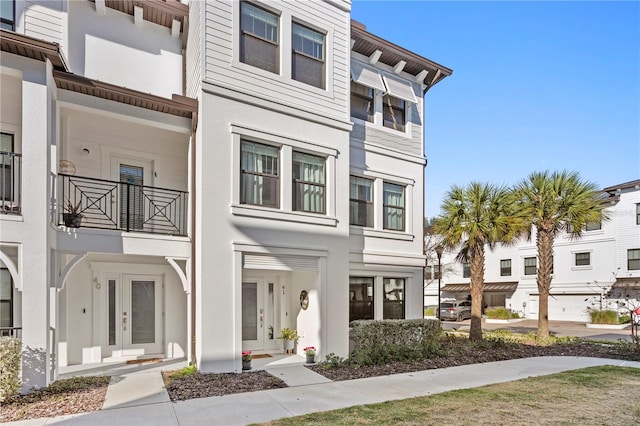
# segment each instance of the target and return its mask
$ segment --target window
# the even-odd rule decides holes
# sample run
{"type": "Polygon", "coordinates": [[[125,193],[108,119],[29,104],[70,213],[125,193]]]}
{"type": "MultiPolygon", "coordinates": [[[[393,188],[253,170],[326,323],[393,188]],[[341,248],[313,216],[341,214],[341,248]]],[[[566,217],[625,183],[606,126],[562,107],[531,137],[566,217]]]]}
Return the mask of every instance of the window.
{"type": "Polygon", "coordinates": [[[470,263],[463,263],[463,278],[469,278],[471,275],[471,267],[470,263]]]}
{"type": "MultiPolygon", "coordinates": [[[[14,187],[14,176],[13,172],[15,159],[14,152],[14,135],[7,133],[0,133],[0,201],[4,202],[7,201],[9,202],[14,201],[15,194],[14,187]]],[[[4,1],[1,2],[4,6],[4,1]]]]}
{"type": "Polygon", "coordinates": [[[373,227],[373,212],[372,181],[361,177],[351,176],[350,179],[350,224],[367,227],[373,227]]]}
{"type": "Polygon", "coordinates": [[[630,270],[640,270],[640,249],[631,249],[629,250],[628,251],[628,262],[627,269],[630,270]]]}
{"type": "Polygon", "coordinates": [[[294,22],[292,26],[292,78],[302,82],[319,88],[324,89],[325,85],[324,58],[324,35],[318,32],[294,22]]]}
{"type": "Polygon", "coordinates": [[[537,269],[537,265],[536,258],[534,257],[526,257],[528,258],[524,258],[524,275],[536,275],[537,269]]]}
{"type": "Polygon", "coordinates": [[[404,294],[405,280],[401,278],[384,278],[383,281],[384,296],[383,307],[383,319],[404,319],[404,294]]]}
{"type": "Polygon", "coordinates": [[[278,16],[252,4],[245,2],[241,2],[241,19],[240,61],[259,68],[275,73],[279,72],[278,61],[278,16]]]}
{"type": "Polygon", "coordinates": [[[406,117],[406,109],[404,100],[388,95],[383,96],[383,125],[386,127],[401,131],[405,131],[406,117]]]}
{"type": "Polygon", "coordinates": [[[4,328],[13,327],[13,282],[9,270],[6,268],[0,268],[0,327],[4,328]]]}
{"type": "Polygon", "coordinates": [[[405,188],[402,186],[390,183],[384,182],[383,187],[383,228],[391,230],[404,231],[405,227],[404,212],[405,208],[404,193],[405,188]]]}
{"type": "Polygon", "coordinates": [[[640,203],[636,204],[636,224],[639,225],[640,225],[640,203]]]}
{"type": "Polygon", "coordinates": [[[351,84],[351,116],[360,119],[371,122],[374,122],[374,90],[370,88],[352,81],[351,84]]]}
{"type": "Polygon", "coordinates": [[[293,152],[293,206],[294,210],[316,213],[325,213],[325,158],[309,154],[298,152],[293,152]]]}
{"type": "Polygon", "coordinates": [[[241,196],[240,203],[247,204],[258,205],[277,208],[280,206],[279,185],[279,149],[275,147],[252,142],[241,141],[241,196]]]}
{"type": "Polygon", "coordinates": [[[0,28],[3,29],[13,31],[15,30],[15,0],[2,0],[0,3],[0,28]]]}
{"type": "Polygon", "coordinates": [[[500,261],[500,276],[511,276],[512,273],[511,268],[512,267],[511,263],[511,259],[503,259],[501,260],[500,261]]]}
{"type": "Polygon", "coordinates": [[[374,318],[374,293],[373,289],[374,285],[374,278],[349,277],[349,284],[350,299],[349,312],[349,321],[360,320],[368,320],[374,318]]]}
{"type": "Polygon", "coordinates": [[[585,230],[588,231],[600,230],[602,226],[601,222],[597,221],[599,222],[591,222],[587,223],[585,230]]]}
{"type": "Polygon", "coordinates": [[[590,264],[590,252],[585,252],[581,253],[575,253],[575,266],[589,266],[590,264]]]}

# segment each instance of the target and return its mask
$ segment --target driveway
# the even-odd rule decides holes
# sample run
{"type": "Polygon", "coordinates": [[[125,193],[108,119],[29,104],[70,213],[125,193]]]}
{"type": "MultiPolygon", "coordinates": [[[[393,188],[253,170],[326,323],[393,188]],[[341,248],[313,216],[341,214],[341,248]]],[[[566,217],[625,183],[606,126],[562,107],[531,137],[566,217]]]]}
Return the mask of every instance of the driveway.
{"type": "MultiPolygon", "coordinates": [[[[554,321],[549,321],[550,334],[559,337],[571,336],[595,340],[611,340],[616,341],[620,339],[624,339],[630,341],[631,332],[629,328],[621,330],[597,329],[587,328],[584,322],[554,321]]],[[[525,334],[529,332],[535,333],[537,330],[537,320],[526,319],[518,322],[507,324],[489,324],[483,320],[482,324],[483,330],[509,330],[515,333],[521,333],[525,334]]],[[[453,330],[468,331],[470,326],[470,320],[467,320],[459,322],[443,321],[442,324],[444,330],[453,330]]]]}

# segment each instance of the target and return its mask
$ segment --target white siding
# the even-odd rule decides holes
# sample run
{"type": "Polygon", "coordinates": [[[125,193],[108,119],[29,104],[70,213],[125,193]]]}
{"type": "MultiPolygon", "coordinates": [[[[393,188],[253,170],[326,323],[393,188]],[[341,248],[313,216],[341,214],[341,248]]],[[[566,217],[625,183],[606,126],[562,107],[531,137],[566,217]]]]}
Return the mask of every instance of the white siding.
{"type": "Polygon", "coordinates": [[[201,85],[202,77],[202,62],[201,58],[202,42],[201,21],[203,17],[201,12],[203,3],[197,0],[190,2],[188,39],[186,49],[186,95],[193,98],[198,97],[201,85]]]}
{"type": "Polygon", "coordinates": [[[24,12],[24,31],[26,35],[36,38],[57,43],[62,46],[64,39],[64,9],[62,0],[26,0],[24,12]]]}

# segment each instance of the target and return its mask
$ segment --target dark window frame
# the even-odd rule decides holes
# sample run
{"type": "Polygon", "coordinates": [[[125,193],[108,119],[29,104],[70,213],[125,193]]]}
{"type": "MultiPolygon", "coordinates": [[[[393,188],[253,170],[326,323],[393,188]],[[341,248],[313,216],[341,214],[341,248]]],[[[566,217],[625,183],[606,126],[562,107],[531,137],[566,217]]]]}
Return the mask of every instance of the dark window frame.
{"type": "Polygon", "coordinates": [[[602,224],[600,221],[596,221],[594,222],[588,222],[585,226],[585,231],[592,231],[601,230],[602,228],[602,224]]]}
{"type": "Polygon", "coordinates": [[[249,140],[245,140],[241,140],[240,155],[240,204],[253,205],[279,209],[281,204],[280,173],[280,163],[281,159],[279,147],[249,140]],[[242,165],[242,156],[243,148],[249,144],[262,146],[276,149],[278,154],[276,161],[277,170],[275,175],[270,173],[245,170],[242,165]],[[264,179],[271,179],[275,180],[276,195],[274,204],[262,203],[258,203],[253,200],[249,200],[249,195],[244,193],[244,182],[245,176],[260,177],[264,179]]]}
{"type": "Polygon", "coordinates": [[[524,275],[530,276],[532,275],[536,275],[537,273],[537,258],[535,257],[525,257],[523,261],[524,267],[524,275]],[[527,261],[529,260],[533,259],[533,265],[527,265],[527,261]],[[533,268],[533,272],[531,272],[531,268],[533,268]]]}
{"type": "Polygon", "coordinates": [[[292,164],[296,162],[295,157],[298,154],[314,157],[320,159],[324,162],[322,183],[310,181],[295,177],[296,168],[292,166],[292,207],[293,211],[299,211],[317,214],[326,214],[326,204],[327,200],[326,183],[327,166],[326,165],[327,158],[322,156],[299,151],[293,151],[292,156],[292,164]],[[303,206],[303,204],[299,203],[297,190],[300,185],[307,185],[318,188],[321,188],[322,196],[322,207],[321,211],[308,210],[303,207],[299,207],[299,204],[303,206]]]}
{"type": "Polygon", "coordinates": [[[383,319],[405,319],[406,317],[406,288],[407,284],[406,282],[406,278],[390,277],[383,277],[383,319]],[[386,298],[388,297],[385,286],[387,284],[387,280],[402,280],[402,296],[400,300],[395,300],[386,298]],[[389,316],[388,314],[392,311],[398,310],[392,307],[397,305],[400,305],[402,314],[400,318],[393,315],[389,316]]]}
{"type": "Polygon", "coordinates": [[[383,181],[383,229],[387,230],[391,230],[404,232],[406,228],[406,186],[390,182],[383,181]],[[402,188],[402,195],[403,205],[399,206],[391,204],[386,204],[385,185],[390,185],[402,188]],[[402,216],[402,223],[400,228],[390,227],[388,218],[389,214],[389,209],[399,210],[402,216]]]}
{"type": "Polygon", "coordinates": [[[628,249],[627,252],[627,270],[631,271],[632,270],[640,270],[640,248],[635,248],[637,249],[628,249]],[[632,252],[637,254],[637,256],[632,259],[631,256],[632,252]]]}
{"type": "Polygon", "coordinates": [[[272,11],[248,1],[242,1],[240,5],[240,25],[239,29],[240,35],[239,58],[240,62],[256,67],[275,74],[279,74],[280,66],[280,16],[272,11]],[[243,8],[246,6],[250,6],[260,10],[276,18],[277,24],[275,33],[277,37],[275,41],[246,30],[244,29],[243,20],[243,8]],[[273,46],[275,49],[275,56],[273,59],[274,68],[272,69],[261,66],[255,61],[250,60],[246,55],[247,47],[247,43],[245,37],[251,38],[259,42],[266,43],[273,46]]]}
{"type": "Polygon", "coordinates": [[[373,123],[375,115],[375,89],[366,86],[353,81],[351,81],[351,88],[350,92],[351,100],[351,109],[350,111],[351,117],[363,120],[369,122],[373,123]],[[357,104],[355,103],[353,98],[357,98],[359,100],[368,102],[368,107],[366,113],[359,109],[355,110],[353,106],[357,104]],[[366,89],[368,93],[368,95],[361,94],[354,90],[358,88],[358,87],[366,89]]]}
{"type": "Polygon", "coordinates": [[[589,252],[579,252],[574,254],[574,266],[591,266],[591,253],[589,252]]]}
{"type": "Polygon", "coordinates": [[[326,86],[326,34],[300,22],[292,21],[291,26],[291,79],[325,90],[326,86]],[[295,40],[296,35],[294,33],[296,26],[321,36],[322,38],[322,50],[321,58],[299,49],[295,48],[295,40]],[[312,63],[317,62],[321,68],[320,75],[313,80],[309,78],[308,79],[309,73],[299,72],[297,68],[298,57],[303,61],[309,60],[312,63]],[[317,80],[319,84],[313,81],[317,80]]]}
{"type": "MultiPolygon", "coordinates": [[[[350,178],[350,188],[351,186],[351,179],[355,178],[365,180],[370,182],[370,199],[368,202],[366,199],[356,198],[351,198],[351,187],[350,190],[350,204],[354,203],[358,205],[358,211],[364,210],[366,214],[365,223],[358,223],[357,224],[358,220],[353,220],[352,215],[352,208],[350,205],[350,225],[360,226],[365,227],[373,227],[374,223],[374,213],[373,209],[374,203],[373,195],[374,187],[374,181],[370,179],[359,176],[351,175],[350,178]]],[[[358,217],[355,219],[359,219],[359,215],[358,217]]]]}
{"type": "Polygon", "coordinates": [[[640,203],[637,203],[636,206],[636,225],[640,225],[640,203]]]}
{"type": "Polygon", "coordinates": [[[500,262],[500,276],[511,276],[512,274],[512,263],[511,259],[501,259],[500,262]],[[506,266],[506,262],[508,262],[508,266],[506,266]],[[505,264],[503,267],[503,262],[505,262],[505,264]]]}
{"type": "Polygon", "coordinates": [[[349,292],[350,296],[349,301],[349,322],[362,319],[365,320],[374,319],[375,312],[374,308],[375,304],[375,281],[374,277],[349,277],[349,292]],[[361,305],[368,309],[368,314],[363,317],[360,315],[356,315],[365,311],[367,309],[358,309],[356,308],[361,305]],[[358,299],[356,295],[358,290],[365,292],[361,293],[362,299],[358,299]],[[366,289],[370,287],[371,289],[371,297],[366,289]],[[356,280],[361,281],[368,281],[366,282],[355,282],[356,280]]]}
{"type": "Polygon", "coordinates": [[[463,278],[470,278],[471,276],[471,264],[469,263],[463,263],[463,278]]]}
{"type": "Polygon", "coordinates": [[[407,101],[387,94],[383,96],[383,126],[395,130],[402,132],[406,132],[407,118],[407,101]],[[397,113],[402,119],[400,124],[394,119],[397,117],[397,113]],[[389,100],[398,100],[399,105],[394,104],[389,100]]]}

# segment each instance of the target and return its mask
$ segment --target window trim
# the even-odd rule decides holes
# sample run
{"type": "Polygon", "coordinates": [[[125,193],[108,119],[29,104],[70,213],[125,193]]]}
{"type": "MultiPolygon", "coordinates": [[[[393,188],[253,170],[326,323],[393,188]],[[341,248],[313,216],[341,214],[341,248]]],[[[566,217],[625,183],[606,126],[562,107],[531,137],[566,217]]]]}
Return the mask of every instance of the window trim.
{"type": "Polygon", "coordinates": [[[500,262],[500,276],[512,276],[512,259],[501,259],[500,262]],[[509,262],[508,266],[508,275],[505,271],[507,267],[505,265],[504,268],[502,262],[506,262],[508,261],[509,262]]]}
{"type": "Polygon", "coordinates": [[[280,60],[281,32],[282,26],[280,20],[280,14],[268,8],[249,1],[244,0],[239,3],[238,35],[239,33],[238,56],[238,61],[248,66],[259,69],[269,73],[279,75],[281,66],[280,60]],[[276,17],[277,23],[276,36],[277,34],[277,42],[268,39],[244,30],[242,25],[243,13],[243,5],[249,5],[276,17]],[[273,45],[276,47],[276,53],[275,62],[276,68],[274,71],[251,64],[243,60],[245,48],[244,47],[244,35],[273,45]]]}
{"type": "Polygon", "coordinates": [[[627,270],[629,271],[633,271],[640,270],[640,248],[636,248],[632,249],[628,249],[627,252],[627,270]],[[632,251],[637,253],[637,258],[631,259],[630,255],[631,255],[632,251]],[[637,267],[631,268],[631,264],[632,262],[637,263],[637,267]]]}
{"type": "Polygon", "coordinates": [[[292,184],[292,210],[296,212],[303,212],[320,215],[326,215],[327,211],[327,158],[323,156],[298,150],[293,150],[291,160],[292,174],[291,172],[292,184]],[[323,176],[322,183],[320,183],[294,178],[293,164],[296,160],[294,159],[296,154],[306,155],[322,159],[323,163],[323,176]],[[322,211],[315,211],[305,210],[304,208],[300,209],[296,208],[297,202],[297,193],[296,189],[298,184],[310,185],[310,186],[322,188],[322,211]]]}
{"type": "Polygon", "coordinates": [[[290,27],[291,39],[291,80],[297,81],[304,84],[324,91],[328,89],[327,67],[328,69],[327,52],[328,36],[327,31],[320,30],[313,26],[292,18],[290,27]],[[293,42],[294,36],[294,27],[297,26],[322,36],[322,58],[318,58],[305,52],[296,49],[293,42]],[[296,78],[295,65],[294,57],[298,55],[322,64],[321,79],[322,84],[318,86],[296,78]]]}
{"type": "Polygon", "coordinates": [[[523,272],[525,276],[536,276],[537,274],[537,257],[533,256],[534,257],[524,257],[523,260],[523,264],[524,268],[523,272]],[[527,265],[527,260],[531,260],[532,258],[534,261],[534,265],[527,265]],[[528,268],[530,268],[533,267],[535,272],[531,273],[527,273],[528,268]]]}
{"type": "Polygon", "coordinates": [[[257,142],[246,138],[241,138],[240,143],[240,162],[239,166],[240,174],[240,204],[244,205],[259,206],[266,208],[279,209],[281,206],[281,179],[282,163],[281,149],[279,146],[266,144],[261,142],[257,142]],[[245,143],[255,144],[267,147],[275,148],[278,152],[277,162],[278,174],[274,175],[265,173],[245,171],[242,166],[242,148],[245,143]],[[243,175],[260,176],[264,178],[275,179],[277,191],[276,198],[276,205],[270,205],[248,202],[243,197],[243,175]]]}
{"type": "MultiPolygon", "coordinates": [[[[589,251],[583,251],[581,252],[575,252],[573,258],[574,256],[574,262],[573,266],[576,267],[587,267],[591,266],[591,252],[589,251]],[[578,260],[579,255],[587,255],[586,262],[588,263],[578,263],[579,259],[578,260]]],[[[581,259],[580,261],[584,261],[586,259],[581,259]]]]}
{"type": "Polygon", "coordinates": [[[406,232],[406,226],[407,194],[407,186],[392,182],[383,180],[382,187],[382,199],[383,215],[382,222],[384,230],[389,230],[402,232],[406,232]],[[402,187],[403,191],[402,195],[403,201],[402,207],[394,205],[386,204],[385,199],[385,190],[384,188],[386,184],[402,187]],[[402,211],[402,224],[401,229],[391,228],[388,224],[388,208],[398,209],[402,211]]]}

